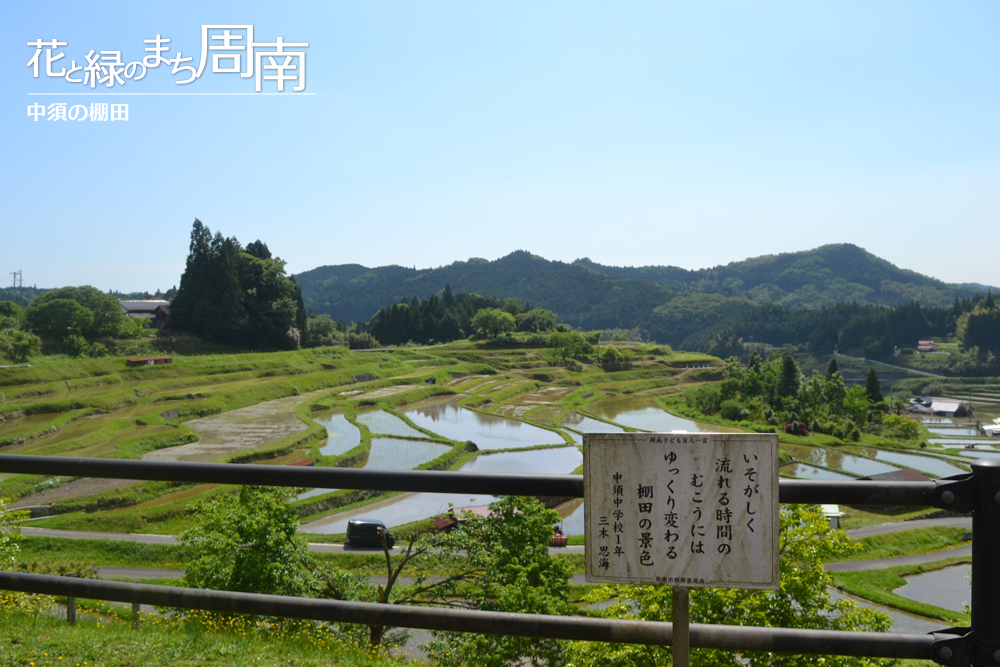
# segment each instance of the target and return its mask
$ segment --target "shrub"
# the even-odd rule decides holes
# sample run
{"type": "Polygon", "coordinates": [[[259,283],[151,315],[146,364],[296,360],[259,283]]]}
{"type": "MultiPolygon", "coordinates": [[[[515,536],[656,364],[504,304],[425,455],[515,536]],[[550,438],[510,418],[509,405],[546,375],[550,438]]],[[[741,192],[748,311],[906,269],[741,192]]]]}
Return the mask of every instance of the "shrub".
{"type": "Polygon", "coordinates": [[[725,419],[733,421],[740,421],[740,413],[744,408],[738,401],[731,399],[722,402],[720,405],[720,415],[725,419]]]}

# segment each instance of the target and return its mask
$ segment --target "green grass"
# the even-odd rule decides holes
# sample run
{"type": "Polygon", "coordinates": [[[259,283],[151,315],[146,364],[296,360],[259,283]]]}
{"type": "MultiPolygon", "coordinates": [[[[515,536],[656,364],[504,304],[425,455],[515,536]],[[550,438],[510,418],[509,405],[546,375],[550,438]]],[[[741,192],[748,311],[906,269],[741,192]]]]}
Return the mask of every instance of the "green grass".
{"type": "Polygon", "coordinates": [[[931,507],[911,507],[883,508],[868,506],[856,507],[840,505],[844,515],[841,519],[841,528],[848,530],[869,526],[924,518],[939,511],[938,509],[931,507]]]}
{"type": "Polygon", "coordinates": [[[71,560],[79,560],[98,567],[105,566],[155,568],[164,568],[168,569],[181,568],[190,557],[190,549],[183,545],[142,544],[136,542],[86,539],[82,540],[40,537],[29,536],[20,542],[19,560],[37,562],[47,564],[55,564],[71,560]]]}
{"type": "Polygon", "coordinates": [[[839,560],[869,560],[896,557],[906,555],[926,553],[958,546],[963,543],[962,538],[968,533],[964,528],[933,526],[861,538],[855,542],[860,545],[861,550],[852,554],[848,558],[839,560]]]}
{"type": "Polygon", "coordinates": [[[308,622],[295,622],[283,628],[265,629],[245,621],[226,626],[208,617],[192,621],[171,621],[157,615],[145,615],[138,630],[116,615],[95,617],[86,612],[81,601],[75,627],[51,616],[59,606],[53,598],[3,595],[0,611],[0,664],[25,667],[51,665],[68,666],[134,667],[169,665],[225,665],[229,667],[278,667],[361,666],[382,667],[400,663],[384,655],[375,655],[308,622]]]}
{"type": "Polygon", "coordinates": [[[960,627],[969,624],[969,617],[960,613],[905,598],[892,592],[907,582],[902,577],[938,570],[952,565],[972,563],[969,559],[954,558],[921,565],[895,567],[886,569],[832,573],[834,586],[850,594],[884,605],[929,618],[938,619],[960,627]]]}

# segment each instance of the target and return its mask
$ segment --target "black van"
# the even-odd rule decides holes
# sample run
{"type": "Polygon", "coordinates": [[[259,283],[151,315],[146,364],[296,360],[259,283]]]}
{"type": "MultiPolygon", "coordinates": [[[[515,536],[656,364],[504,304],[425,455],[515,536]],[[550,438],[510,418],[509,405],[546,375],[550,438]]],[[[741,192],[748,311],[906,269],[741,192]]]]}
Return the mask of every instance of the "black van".
{"type": "Polygon", "coordinates": [[[351,519],[348,523],[346,534],[347,545],[354,547],[367,547],[382,548],[382,534],[386,536],[386,543],[389,548],[394,547],[394,537],[382,521],[367,519],[351,519]]]}

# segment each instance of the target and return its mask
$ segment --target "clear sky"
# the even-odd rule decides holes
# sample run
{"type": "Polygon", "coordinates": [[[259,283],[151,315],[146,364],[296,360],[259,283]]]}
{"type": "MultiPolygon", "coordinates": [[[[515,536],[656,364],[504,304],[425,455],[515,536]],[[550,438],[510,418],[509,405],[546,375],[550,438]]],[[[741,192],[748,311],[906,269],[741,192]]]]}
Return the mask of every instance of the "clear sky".
{"type": "Polygon", "coordinates": [[[494,259],[519,248],[562,262],[584,257],[614,265],[670,264],[692,269],[841,242],[855,243],[900,266],[950,281],[1000,284],[1000,103],[1000,2],[447,2],[75,2],[52,0],[44,3],[4,3],[0,9],[0,80],[6,101],[0,112],[0,283],[9,283],[8,271],[22,270],[25,283],[48,287],[79,283],[124,291],[166,289],[180,281],[193,218],[244,243],[260,238],[297,273],[325,264],[437,266],[472,257],[494,259]],[[305,92],[257,96],[253,79],[207,70],[192,84],[177,85],[169,64],[150,69],[143,80],[93,88],[46,75],[43,48],[37,80],[28,66],[37,39],[67,41],[52,69],[85,64],[88,51],[121,51],[123,64],[146,57],[144,40],[160,35],[197,68],[204,24],[253,24],[255,42],[308,42],[305,92]],[[26,113],[30,105],[129,104],[128,121],[36,121],[26,113]],[[251,95],[116,95],[120,93],[255,93],[251,95]]]}

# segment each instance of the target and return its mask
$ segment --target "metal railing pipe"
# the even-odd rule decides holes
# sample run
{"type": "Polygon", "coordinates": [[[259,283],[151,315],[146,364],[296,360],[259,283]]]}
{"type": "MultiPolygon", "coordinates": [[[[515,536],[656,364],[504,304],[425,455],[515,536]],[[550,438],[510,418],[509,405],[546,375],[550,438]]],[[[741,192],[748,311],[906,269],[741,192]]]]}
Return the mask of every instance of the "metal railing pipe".
{"type": "MultiPolygon", "coordinates": [[[[69,596],[208,611],[460,632],[646,645],[671,645],[673,632],[671,623],[434,608],[302,598],[104,581],[0,571],[0,589],[47,595],[69,596]]],[[[933,635],[898,635],[877,633],[691,624],[690,630],[691,647],[735,651],[762,651],[787,653],[927,659],[935,640],[933,635]]]]}
{"type": "MultiPolygon", "coordinates": [[[[0,472],[44,475],[226,484],[345,489],[365,489],[383,491],[549,496],[575,498],[584,497],[583,475],[566,475],[467,473],[456,471],[394,471],[339,468],[152,461],[17,455],[0,455],[0,472]]],[[[781,479],[779,483],[779,498],[781,503],[831,503],[869,505],[942,506],[939,499],[941,486],[934,482],[821,481],[781,479]]]]}

